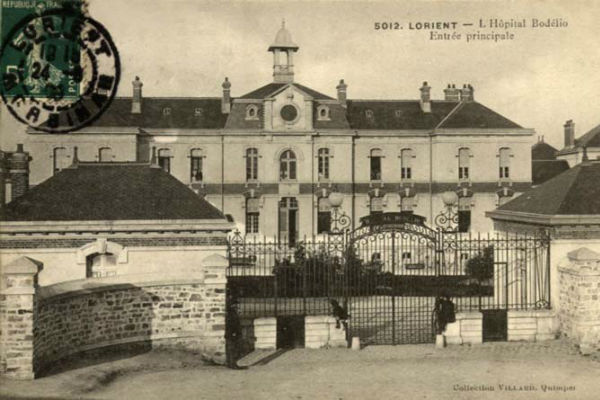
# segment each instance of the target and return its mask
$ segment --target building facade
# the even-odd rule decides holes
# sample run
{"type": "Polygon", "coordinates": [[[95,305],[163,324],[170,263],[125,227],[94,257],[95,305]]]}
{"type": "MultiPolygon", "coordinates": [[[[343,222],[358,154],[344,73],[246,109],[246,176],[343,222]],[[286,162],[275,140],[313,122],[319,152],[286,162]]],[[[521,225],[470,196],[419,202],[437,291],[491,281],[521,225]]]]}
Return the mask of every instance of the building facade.
{"type": "Polygon", "coordinates": [[[126,161],[155,162],[225,213],[231,215],[238,226],[248,234],[274,236],[292,241],[327,231],[331,223],[331,207],[327,197],[334,191],[343,194],[342,209],[357,226],[360,217],[374,213],[396,211],[412,212],[424,216],[431,226],[436,215],[444,209],[441,193],[454,190],[457,195],[461,231],[491,231],[492,223],[483,214],[531,186],[531,148],[533,133],[475,101],[473,87],[448,85],[441,100],[432,99],[431,87],[424,81],[413,100],[364,100],[347,98],[347,85],[342,78],[336,86],[337,95],[333,98],[294,81],[294,58],[299,48],[283,26],[268,50],[273,53],[273,82],[239,97],[231,97],[232,83],[225,77],[221,98],[145,98],[142,94],[143,82],[137,77],[132,81],[133,97],[115,99],[109,108],[92,126],[64,135],[30,131],[26,145],[33,158],[31,165],[31,184],[38,184],[72,163],[75,146],[81,161],[121,162],[126,161]]]}

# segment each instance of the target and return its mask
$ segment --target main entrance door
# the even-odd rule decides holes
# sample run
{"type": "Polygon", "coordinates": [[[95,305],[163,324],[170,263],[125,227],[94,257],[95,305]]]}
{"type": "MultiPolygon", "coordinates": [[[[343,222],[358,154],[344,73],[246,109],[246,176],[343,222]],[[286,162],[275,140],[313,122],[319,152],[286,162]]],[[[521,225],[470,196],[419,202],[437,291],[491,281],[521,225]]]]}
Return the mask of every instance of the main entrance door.
{"type": "Polygon", "coordinates": [[[285,242],[291,247],[295,245],[298,237],[298,203],[296,198],[292,197],[283,197],[279,203],[279,239],[281,242],[285,242]]]}

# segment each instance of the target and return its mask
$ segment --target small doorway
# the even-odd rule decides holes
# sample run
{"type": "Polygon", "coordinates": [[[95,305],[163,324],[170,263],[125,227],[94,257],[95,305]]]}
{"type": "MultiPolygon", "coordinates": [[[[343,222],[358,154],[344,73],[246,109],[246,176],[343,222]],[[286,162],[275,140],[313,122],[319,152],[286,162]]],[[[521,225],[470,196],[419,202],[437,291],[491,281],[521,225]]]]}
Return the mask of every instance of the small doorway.
{"type": "Polygon", "coordinates": [[[276,345],[277,349],[303,348],[305,345],[305,322],[303,316],[286,316],[277,318],[277,330],[276,345]]]}
{"type": "Polygon", "coordinates": [[[498,341],[507,341],[507,310],[482,310],[482,326],[483,342],[498,341]]]}

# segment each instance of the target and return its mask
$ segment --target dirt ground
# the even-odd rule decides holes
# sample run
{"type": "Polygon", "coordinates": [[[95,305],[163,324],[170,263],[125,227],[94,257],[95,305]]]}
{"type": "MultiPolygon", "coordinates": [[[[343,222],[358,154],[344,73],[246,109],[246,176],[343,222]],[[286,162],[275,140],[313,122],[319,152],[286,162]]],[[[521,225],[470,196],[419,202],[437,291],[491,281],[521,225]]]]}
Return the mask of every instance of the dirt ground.
{"type": "Polygon", "coordinates": [[[359,351],[344,349],[309,350],[305,349],[253,354],[241,361],[249,369],[235,370],[203,364],[197,356],[185,353],[154,351],[138,354],[121,354],[103,358],[74,360],[54,370],[46,377],[27,382],[11,381],[0,377],[0,397],[4,399],[34,398],[87,399],[301,399],[545,399],[597,400],[600,396],[600,357],[581,357],[569,342],[560,340],[540,343],[490,343],[474,346],[458,346],[436,349],[431,345],[371,346],[359,351]]]}

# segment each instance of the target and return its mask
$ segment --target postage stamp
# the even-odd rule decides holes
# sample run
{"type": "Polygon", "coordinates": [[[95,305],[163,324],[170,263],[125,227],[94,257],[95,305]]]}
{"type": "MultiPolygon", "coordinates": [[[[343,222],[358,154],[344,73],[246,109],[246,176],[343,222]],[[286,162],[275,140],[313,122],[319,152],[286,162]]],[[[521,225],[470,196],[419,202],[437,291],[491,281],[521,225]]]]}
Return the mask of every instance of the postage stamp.
{"type": "Polygon", "coordinates": [[[7,17],[3,18],[3,40],[0,55],[0,94],[10,113],[18,120],[34,129],[51,133],[65,133],[85,127],[97,119],[108,106],[116,93],[120,75],[120,63],[118,51],[110,35],[103,25],[83,13],[79,2],[67,2],[58,8],[39,7],[22,18],[5,32],[7,17]]]}

